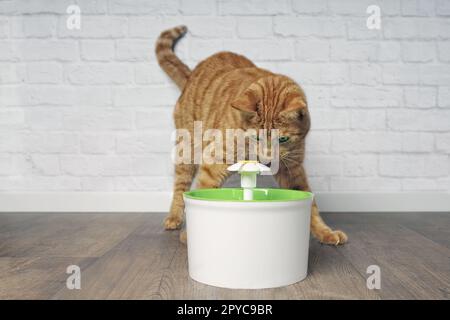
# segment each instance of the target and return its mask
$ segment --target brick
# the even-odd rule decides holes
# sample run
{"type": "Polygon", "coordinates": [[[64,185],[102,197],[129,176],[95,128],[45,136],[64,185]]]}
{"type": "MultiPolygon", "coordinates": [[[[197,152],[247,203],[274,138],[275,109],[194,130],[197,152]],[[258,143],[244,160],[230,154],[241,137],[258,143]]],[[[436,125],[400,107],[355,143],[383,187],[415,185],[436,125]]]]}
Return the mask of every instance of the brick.
{"type": "Polygon", "coordinates": [[[379,84],[381,81],[381,68],[379,64],[364,63],[362,64],[350,64],[350,76],[352,84],[363,85],[368,85],[373,86],[379,84]]]}
{"type": "Polygon", "coordinates": [[[59,130],[63,128],[62,123],[62,113],[59,108],[51,107],[35,107],[31,108],[27,108],[25,113],[26,125],[29,129],[36,130],[59,130]]]}
{"type": "Polygon", "coordinates": [[[88,64],[78,64],[67,66],[66,72],[68,80],[71,84],[84,85],[118,84],[123,84],[132,83],[134,79],[133,69],[129,65],[121,64],[88,64]]]}
{"type": "Polygon", "coordinates": [[[376,60],[377,52],[377,44],[373,42],[364,42],[356,41],[352,42],[344,41],[331,41],[330,51],[331,61],[372,61],[376,60]]]}
{"type": "Polygon", "coordinates": [[[433,1],[423,0],[403,0],[401,1],[402,9],[402,15],[405,16],[434,16],[435,14],[435,5],[433,1]]]}
{"type": "Polygon", "coordinates": [[[128,23],[126,17],[106,16],[86,16],[82,15],[80,29],[71,29],[67,28],[67,17],[60,17],[58,24],[58,36],[61,38],[123,38],[127,36],[128,23]]]}
{"type": "Polygon", "coordinates": [[[101,174],[105,176],[127,176],[131,174],[132,167],[131,163],[131,159],[127,156],[107,156],[102,160],[103,168],[101,174]]]}
{"type": "Polygon", "coordinates": [[[384,84],[392,84],[396,85],[397,84],[401,85],[406,84],[413,85],[419,83],[420,76],[422,75],[418,67],[414,64],[410,64],[406,65],[384,65],[382,69],[382,78],[384,84]]]}
{"type": "Polygon", "coordinates": [[[24,82],[26,77],[26,70],[24,65],[22,64],[10,63],[0,63],[0,84],[14,84],[22,82],[24,82]]]}
{"type": "Polygon", "coordinates": [[[328,153],[330,149],[331,141],[331,135],[329,132],[317,131],[311,131],[308,135],[306,139],[306,149],[308,153],[328,153]]]}
{"type": "Polygon", "coordinates": [[[103,166],[105,162],[97,156],[86,156],[73,155],[69,156],[61,156],[60,159],[61,167],[61,171],[65,174],[77,176],[92,176],[101,175],[104,171],[103,166]]]}
{"type": "Polygon", "coordinates": [[[362,1],[346,0],[342,0],[337,2],[335,1],[329,1],[329,9],[332,14],[344,15],[357,16],[367,16],[366,10],[368,6],[372,4],[371,2],[366,0],[362,1]]]}
{"type": "Polygon", "coordinates": [[[57,154],[72,153],[77,153],[79,149],[79,140],[77,134],[71,133],[59,133],[33,132],[35,133],[25,134],[24,137],[24,147],[28,152],[50,154],[59,153],[57,154]]]}
{"type": "Polygon", "coordinates": [[[339,132],[332,135],[332,152],[389,152],[402,150],[402,134],[382,131],[376,132],[339,132]]]}
{"type": "Polygon", "coordinates": [[[310,62],[319,61],[330,61],[330,47],[328,41],[314,40],[306,40],[304,41],[297,41],[295,44],[295,56],[298,61],[312,61],[310,62]]]}
{"type": "Polygon", "coordinates": [[[97,133],[93,134],[83,134],[80,139],[81,148],[81,152],[85,154],[103,154],[114,153],[115,149],[115,136],[112,134],[102,134],[97,133]]]}
{"type": "Polygon", "coordinates": [[[63,177],[57,176],[53,177],[49,176],[32,176],[29,182],[27,180],[26,189],[29,191],[41,191],[41,190],[58,192],[63,191],[77,191],[81,189],[80,178],[76,177],[63,177]]]}
{"type": "Polygon", "coordinates": [[[4,153],[15,152],[20,152],[24,150],[23,137],[17,134],[16,132],[12,131],[1,132],[0,147],[0,151],[1,153],[6,152],[4,153]]]}
{"type": "Polygon", "coordinates": [[[303,85],[303,88],[306,93],[309,108],[325,108],[329,106],[330,98],[330,92],[329,87],[325,86],[317,86],[303,85]]]}
{"type": "Polygon", "coordinates": [[[16,44],[11,41],[6,41],[0,40],[0,61],[14,61],[18,60],[20,50],[17,49],[16,44]]]}
{"type": "Polygon", "coordinates": [[[171,152],[175,144],[171,140],[171,132],[165,131],[156,131],[152,132],[143,134],[129,134],[119,135],[116,140],[117,146],[117,152],[120,154],[143,154],[157,152],[171,152]]]}
{"type": "Polygon", "coordinates": [[[355,177],[376,176],[378,169],[378,160],[377,155],[372,154],[370,155],[354,155],[345,157],[343,163],[343,175],[346,177],[355,177]]]}
{"type": "Polygon", "coordinates": [[[47,13],[56,14],[66,14],[66,8],[73,2],[69,0],[51,1],[53,0],[17,0],[15,1],[4,1],[10,3],[10,5],[5,12],[17,14],[49,14],[47,13]]]}
{"type": "Polygon", "coordinates": [[[333,107],[359,107],[363,108],[376,107],[384,108],[389,107],[397,107],[402,106],[403,102],[402,90],[400,88],[392,87],[374,87],[353,86],[349,87],[336,87],[331,90],[331,95],[330,102],[333,107]]]}
{"type": "Polygon", "coordinates": [[[135,74],[135,79],[136,83],[141,85],[156,84],[163,84],[169,81],[169,77],[161,68],[157,63],[143,63],[141,64],[136,64],[134,68],[135,74]]]}
{"type": "Polygon", "coordinates": [[[188,27],[190,32],[194,37],[209,38],[218,38],[222,39],[227,38],[232,38],[235,32],[236,27],[235,23],[235,19],[228,17],[185,17],[184,22],[188,27]]]}
{"type": "Polygon", "coordinates": [[[267,15],[286,14],[290,12],[290,6],[288,0],[219,0],[218,4],[219,14],[224,15],[267,15]]]}
{"type": "Polygon", "coordinates": [[[387,116],[389,127],[395,130],[403,130],[426,131],[450,131],[450,110],[388,110],[387,116]]]}
{"type": "Polygon", "coordinates": [[[0,108],[0,127],[3,129],[23,128],[25,122],[24,119],[24,112],[22,109],[16,108],[0,108]]]}
{"type": "Polygon", "coordinates": [[[444,30],[446,23],[442,23],[432,19],[410,18],[388,18],[383,20],[383,31],[385,39],[406,39],[423,40],[436,38],[443,35],[445,36],[447,34],[444,30]]]}
{"type": "Polygon", "coordinates": [[[438,56],[440,61],[446,62],[450,62],[450,42],[448,41],[444,42],[438,42],[437,47],[438,45],[438,56]]]}
{"type": "Polygon", "coordinates": [[[130,37],[135,38],[156,39],[162,31],[184,23],[184,17],[162,16],[128,16],[129,34],[130,37]]]}
{"type": "Polygon", "coordinates": [[[27,75],[28,83],[42,83],[46,84],[59,83],[62,81],[62,68],[60,64],[56,63],[48,62],[43,62],[45,63],[39,62],[41,63],[33,63],[27,64],[27,75]]]}
{"type": "Polygon", "coordinates": [[[209,15],[213,13],[215,9],[215,1],[205,0],[198,0],[194,1],[188,0],[181,0],[180,7],[180,12],[185,15],[209,15]]]}
{"type": "Polygon", "coordinates": [[[99,107],[112,106],[112,97],[111,88],[102,86],[87,86],[85,87],[77,87],[76,90],[75,104],[82,107],[94,106],[99,107]]]}
{"type": "Polygon", "coordinates": [[[445,153],[450,154],[450,133],[437,133],[436,135],[435,133],[436,139],[436,150],[440,152],[444,152],[445,153]]]}
{"type": "Polygon", "coordinates": [[[382,30],[372,29],[367,28],[367,17],[362,17],[358,18],[347,18],[347,24],[348,40],[367,40],[382,39],[382,30]]]}
{"type": "Polygon", "coordinates": [[[448,171],[449,167],[448,156],[439,155],[381,155],[379,165],[380,175],[391,177],[440,177],[448,175],[448,171]]]}
{"type": "Polygon", "coordinates": [[[450,107],[450,87],[439,87],[438,92],[438,106],[441,107],[450,107]]]}
{"type": "Polygon", "coordinates": [[[63,122],[65,130],[79,131],[83,131],[87,130],[91,131],[110,130],[129,130],[133,128],[134,115],[132,110],[124,110],[120,108],[81,108],[67,111],[63,114],[63,122]]]}
{"type": "Polygon", "coordinates": [[[446,65],[422,64],[419,69],[420,75],[420,84],[425,85],[431,85],[450,86],[450,66],[446,65]]]}
{"type": "Polygon", "coordinates": [[[278,72],[288,76],[295,80],[302,85],[304,84],[309,85],[328,85],[337,84],[341,85],[349,81],[349,75],[348,66],[344,64],[334,63],[319,64],[299,63],[284,63],[279,65],[278,72]]]}
{"type": "Polygon", "coordinates": [[[159,128],[163,129],[168,128],[173,128],[173,117],[172,115],[173,111],[173,107],[169,106],[165,108],[153,108],[149,110],[136,111],[136,128],[142,130],[159,128]]]}
{"type": "Polygon", "coordinates": [[[429,62],[435,60],[435,47],[434,43],[422,42],[418,43],[414,42],[407,42],[402,44],[402,56],[404,61],[409,62],[429,62]]]}
{"type": "Polygon", "coordinates": [[[307,155],[305,159],[305,168],[308,173],[308,175],[313,176],[334,176],[342,174],[342,158],[337,156],[319,155],[307,155]]]}
{"type": "Polygon", "coordinates": [[[164,176],[168,175],[169,170],[172,172],[173,168],[169,154],[156,154],[151,156],[133,156],[131,162],[132,174],[138,176],[164,176]]]}
{"type": "Polygon", "coordinates": [[[60,169],[59,156],[55,155],[31,155],[31,159],[33,170],[35,175],[51,176],[55,176],[60,174],[60,169]]]}
{"type": "Polygon", "coordinates": [[[437,0],[436,3],[436,14],[439,16],[450,16],[450,2],[446,0],[437,0]]]}
{"type": "Polygon", "coordinates": [[[404,88],[404,95],[405,107],[418,108],[430,108],[436,106],[437,96],[437,92],[436,88],[428,87],[415,87],[411,88],[404,88]]]}
{"type": "Polygon", "coordinates": [[[60,39],[56,40],[28,40],[18,43],[18,50],[20,53],[22,59],[28,61],[39,61],[43,60],[62,61],[72,61],[78,59],[79,55],[77,42],[70,40],[63,40],[60,39]]]}
{"type": "Polygon", "coordinates": [[[432,152],[434,149],[434,138],[432,133],[414,132],[402,133],[402,151],[407,152],[432,152]]]}
{"type": "Polygon", "coordinates": [[[325,130],[340,129],[345,129],[349,127],[349,117],[347,111],[340,110],[324,109],[311,109],[310,112],[312,120],[311,126],[314,130],[327,129],[325,130]]]}
{"type": "Polygon", "coordinates": [[[82,40],[80,44],[81,56],[82,60],[93,61],[109,61],[113,59],[115,54],[115,42],[108,40],[82,40]]]}
{"type": "Polygon", "coordinates": [[[170,190],[173,185],[172,181],[167,177],[159,177],[154,176],[150,177],[115,177],[115,190],[118,191],[166,191],[170,190]]]}
{"type": "Polygon", "coordinates": [[[432,178],[404,178],[400,181],[402,181],[402,190],[407,191],[436,191],[440,189],[438,185],[436,180],[432,178]]]}
{"type": "Polygon", "coordinates": [[[24,16],[21,18],[22,22],[22,30],[20,30],[23,34],[20,36],[27,38],[47,38],[55,36],[56,24],[56,18],[53,16],[46,15],[42,16],[24,16]]]}
{"type": "Polygon", "coordinates": [[[352,129],[367,130],[381,130],[385,129],[386,125],[386,114],[384,110],[355,110],[350,112],[350,126],[352,129]]]}
{"type": "Polygon", "coordinates": [[[394,178],[389,178],[367,177],[330,177],[330,191],[335,192],[352,191],[356,190],[361,191],[379,191],[381,190],[385,192],[390,191],[401,191],[401,180],[394,178]]]}
{"type": "Polygon", "coordinates": [[[167,14],[177,14],[179,6],[178,1],[174,0],[154,0],[150,1],[140,0],[136,0],[131,2],[128,0],[111,0],[109,4],[110,12],[114,14],[127,14],[131,15],[135,14],[139,15],[146,14],[154,15],[167,14]]]}
{"type": "Polygon", "coordinates": [[[107,1],[108,0],[94,0],[96,1],[88,0],[77,0],[77,4],[79,5],[82,14],[103,14],[107,13],[108,6],[107,1]]]}
{"type": "MultiPolygon", "coordinates": [[[[192,39],[189,50],[189,56],[190,58],[198,61],[206,58],[213,54],[214,54],[225,49],[222,40],[214,39],[207,40],[199,39],[192,39]]],[[[231,50],[230,48],[226,48],[227,51],[231,50]]]]}
{"type": "Polygon", "coordinates": [[[13,160],[11,156],[8,156],[0,155],[0,176],[7,175],[11,175],[13,171],[13,160]]]}
{"type": "Polygon", "coordinates": [[[8,37],[10,32],[10,26],[8,18],[4,17],[1,17],[0,20],[0,39],[8,37]]]}
{"type": "Polygon", "coordinates": [[[276,16],[274,19],[274,30],[275,34],[283,36],[304,37],[309,37],[313,36],[327,38],[337,38],[346,36],[346,31],[345,20],[329,18],[311,18],[284,16],[276,16]]]}
{"type": "Polygon", "coordinates": [[[129,106],[170,105],[175,105],[176,102],[179,95],[178,89],[174,87],[160,86],[152,86],[150,87],[129,87],[131,88],[124,87],[118,88],[114,90],[113,97],[114,105],[121,107],[129,106]]]}
{"type": "Polygon", "coordinates": [[[401,48],[399,43],[395,41],[389,41],[383,40],[382,42],[378,43],[378,46],[376,60],[380,62],[395,62],[399,60],[401,55],[401,48]]]}
{"type": "Polygon", "coordinates": [[[322,14],[326,13],[327,9],[327,1],[325,0],[307,1],[309,0],[297,0],[292,2],[292,5],[293,9],[296,13],[303,14],[322,14]]]}
{"type": "Polygon", "coordinates": [[[145,40],[117,40],[116,43],[116,59],[119,61],[149,61],[155,59],[153,43],[145,40]]]}
{"type": "Polygon", "coordinates": [[[272,19],[271,17],[240,17],[237,21],[237,35],[242,38],[264,38],[272,36],[273,32],[272,19]]]}
{"type": "Polygon", "coordinates": [[[42,85],[38,86],[37,85],[22,89],[25,92],[19,96],[24,104],[33,105],[41,105],[64,106],[68,106],[73,105],[76,97],[76,92],[73,87],[65,86],[59,86],[56,88],[53,86],[42,85]]]}

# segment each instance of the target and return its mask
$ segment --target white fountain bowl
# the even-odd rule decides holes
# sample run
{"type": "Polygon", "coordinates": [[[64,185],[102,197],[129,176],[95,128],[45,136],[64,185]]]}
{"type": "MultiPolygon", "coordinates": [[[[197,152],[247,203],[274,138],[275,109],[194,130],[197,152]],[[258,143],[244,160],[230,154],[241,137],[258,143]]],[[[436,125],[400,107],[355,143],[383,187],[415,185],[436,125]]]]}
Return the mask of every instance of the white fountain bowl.
{"type": "Polygon", "coordinates": [[[219,287],[241,289],[256,289],[286,286],[302,280],[307,276],[311,206],[314,196],[308,192],[279,189],[254,189],[254,201],[242,201],[242,188],[236,188],[193,190],[184,194],[187,231],[189,273],[192,279],[205,284],[219,287]]]}

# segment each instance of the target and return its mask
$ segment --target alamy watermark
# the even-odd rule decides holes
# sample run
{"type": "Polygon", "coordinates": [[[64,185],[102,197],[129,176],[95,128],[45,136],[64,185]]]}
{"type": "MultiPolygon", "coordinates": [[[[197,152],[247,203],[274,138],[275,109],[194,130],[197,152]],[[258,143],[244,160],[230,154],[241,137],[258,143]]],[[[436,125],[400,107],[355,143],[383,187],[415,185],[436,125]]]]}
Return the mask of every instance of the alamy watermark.
{"type": "Polygon", "coordinates": [[[369,290],[373,290],[375,289],[380,290],[381,288],[381,271],[379,266],[377,265],[371,265],[367,267],[366,272],[366,273],[371,275],[366,279],[366,285],[369,290]]]}
{"type": "Polygon", "coordinates": [[[280,140],[279,129],[273,129],[269,130],[265,129],[249,129],[245,130],[241,129],[228,129],[224,130],[216,129],[209,129],[203,130],[203,125],[202,121],[194,121],[193,130],[183,129],[178,129],[173,132],[171,140],[175,142],[175,146],[172,151],[172,159],[175,164],[194,164],[198,165],[205,164],[209,165],[214,164],[232,164],[242,160],[254,160],[270,166],[273,174],[277,172],[279,168],[280,152],[279,148],[280,140]]]}
{"type": "Polygon", "coordinates": [[[77,290],[81,289],[81,270],[79,266],[75,265],[69,265],[66,270],[66,273],[71,275],[67,278],[66,283],[66,285],[67,289],[72,290],[77,289],[77,290]]]}

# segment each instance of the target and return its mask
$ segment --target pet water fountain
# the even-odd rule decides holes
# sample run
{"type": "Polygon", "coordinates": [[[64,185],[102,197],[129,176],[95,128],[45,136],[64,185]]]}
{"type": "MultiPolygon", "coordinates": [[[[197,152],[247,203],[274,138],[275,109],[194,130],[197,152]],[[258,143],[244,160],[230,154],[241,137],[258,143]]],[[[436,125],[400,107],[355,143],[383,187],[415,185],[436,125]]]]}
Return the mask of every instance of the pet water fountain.
{"type": "Polygon", "coordinates": [[[241,161],[229,167],[228,171],[237,171],[241,176],[241,188],[198,189],[184,193],[186,217],[189,272],[191,278],[199,282],[218,287],[245,289],[271,288],[289,285],[304,279],[307,274],[311,207],[313,199],[313,193],[294,190],[263,188],[256,188],[257,174],[271,172],[269,168],[255,161],[241,161]]]}

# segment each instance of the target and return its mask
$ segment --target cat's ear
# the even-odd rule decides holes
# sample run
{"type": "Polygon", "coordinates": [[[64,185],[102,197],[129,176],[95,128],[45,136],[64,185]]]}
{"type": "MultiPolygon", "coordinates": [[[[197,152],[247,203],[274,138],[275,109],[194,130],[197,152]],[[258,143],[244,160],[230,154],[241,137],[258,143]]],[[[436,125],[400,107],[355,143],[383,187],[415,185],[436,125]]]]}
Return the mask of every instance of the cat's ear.
{"type": "Polygon", "coordinates": [[[239,96],[238,98],[231,102],[231,106],[236,109],[242,111],[246,112],[251,113],[257,112],[257,103],[256,99],[254,95],[251,91],[248,90],[239,96]]]}
{"type": "Polygon", "coordinates": [[[306,102],[304,98],[300,96],[296,96],[287,101],[284,110],[280,113],[285,117],[291,119],[297,119],[302,120],[307,113],[307,106],[306,102]]]}
{"type": "Polygon", "coordinates": [[[296,96],[288,101],[284,110],[283,111],[285,112],[302,111],[306,110],[307,105],[305,101],[302,97],[298,96],[296,96]]]}

